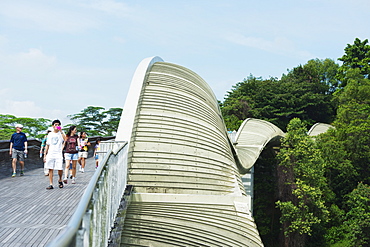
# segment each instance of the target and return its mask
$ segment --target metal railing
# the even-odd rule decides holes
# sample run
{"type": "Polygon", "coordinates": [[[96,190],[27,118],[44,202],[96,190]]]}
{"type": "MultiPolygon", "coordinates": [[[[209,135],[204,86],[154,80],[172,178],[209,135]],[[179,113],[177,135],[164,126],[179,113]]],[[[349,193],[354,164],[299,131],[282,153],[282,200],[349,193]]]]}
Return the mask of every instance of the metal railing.
{"type": "Polygon", "coordinates": [[[109,238],[110,232],[114,224],[115,219],[127,182],[127,161],[128,147],[127,142],[122,142],[106,141],[101,143],[100,147],[101,151],[99,152],[101,159],[99,166],[86,189],[76,210],[71,219],[63,231],[52,241],[46,246],[50,247],[83,246],[89,247],[102,246],[107,246],[109,238]]]}

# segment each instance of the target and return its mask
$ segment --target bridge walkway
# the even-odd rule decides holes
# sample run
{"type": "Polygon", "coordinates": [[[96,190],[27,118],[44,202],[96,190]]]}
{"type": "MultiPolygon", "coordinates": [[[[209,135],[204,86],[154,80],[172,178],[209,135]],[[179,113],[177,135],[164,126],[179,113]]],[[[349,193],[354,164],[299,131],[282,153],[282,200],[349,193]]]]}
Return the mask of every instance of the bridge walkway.
{"type": "Polygon", "coordinates": [[[54,173],[54,190],[45,190],[49,183],[49,178],[43,175],[43,168],[26,171],[24,176],[20,177],[19,172],[15,178],[10,177],[0,179],[0,246],[5,247],[28,246],[44,246],[59,234],[69,221],[75,210],[89,182],[95,171],[95,160],[91,158],[86,159],[85,173],[77,172],[76,184],[71,184],[70,178],[67,183],[62,189],[58,187],[58,178],[56,170],[54,173]]]}

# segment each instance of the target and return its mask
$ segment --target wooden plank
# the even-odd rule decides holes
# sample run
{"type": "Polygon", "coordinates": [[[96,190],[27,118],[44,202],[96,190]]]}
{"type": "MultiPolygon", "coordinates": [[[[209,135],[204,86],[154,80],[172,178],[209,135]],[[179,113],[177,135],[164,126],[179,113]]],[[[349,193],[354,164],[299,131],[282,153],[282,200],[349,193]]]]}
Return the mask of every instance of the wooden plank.
{"type": "Polygon", "coordinates": [[[87,159],[84,173],[77,172],[76,184],[71,184],[70,178],[62,189],[58,188],[58,180],[57,171],[54,171],[54,190],[45,190],[49,184],[48,177],[44,176],[42,168],[33,170],[26,172],[25,176],[20,177],[19,174],[14,178],[8,177],[0,179],[1,184],[0,193],[0,246],[44,246],[59,234],[69,221],[75,210],[89,182],[95,171],[95,162],[93,158],[87,159]]]}

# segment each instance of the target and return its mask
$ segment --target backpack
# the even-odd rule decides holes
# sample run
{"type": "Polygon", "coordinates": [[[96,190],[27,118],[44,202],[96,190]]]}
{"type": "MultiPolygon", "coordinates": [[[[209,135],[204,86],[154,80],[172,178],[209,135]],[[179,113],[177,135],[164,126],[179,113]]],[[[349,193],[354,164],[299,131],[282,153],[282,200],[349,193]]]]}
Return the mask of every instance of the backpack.
{"type": "Polygon", "coordinates": [[[71,136],[69,137],[68,138],[66,143],[67,145],[65,151],[67,153],[76,153],[78,152],[76,147],[77,145],[77,136],[71,136]]]}

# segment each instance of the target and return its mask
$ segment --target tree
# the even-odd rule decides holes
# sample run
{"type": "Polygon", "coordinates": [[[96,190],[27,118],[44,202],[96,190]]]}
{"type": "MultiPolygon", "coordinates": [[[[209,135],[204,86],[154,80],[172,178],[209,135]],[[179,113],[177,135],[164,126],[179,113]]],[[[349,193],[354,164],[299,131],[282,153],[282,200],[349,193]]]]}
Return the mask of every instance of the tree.
{"type": "Polygon", "coordinates": [[[15,122],[22,124],[25,128],[24,127],[24,132],[29,134],[29,138],[35,138],[42,139],[45,134],[47,129],[49,126],[51,121],[49,119],[41,118],[16,118],[15,122]]]}
{"type": "Polygon", "coordinates": [[[332,215],[330,222],[327,226],[326,242],[343,244],[339,246],[349,246],[350,239],[353,239],[348,236],[353,234],[349,228],[355,228],[348,223],[349,217],[347,212],[351,209],[348,205],[348,196],[357,187],[359,182],[366,184],[370,184],[370,113],[370,80],[361,75],[359,69],[349,69],[346,74],[348,83],[345,87],[334,94],[334,100],[338,103],[337,118],[333,123],[334,128],[316,138],[317,143],[326,164],[326,175],[329,187],[335,194],[335,199],[330,202],[332,215]]]}
{"type": "Polygon", "coordinates": [[[220,104],[221,110],[224,117],[225,125],[226,123],[227,128],[234,130],[238,129],[242,122],[247,118],[252,116],[251,110],[251,106],[253,103],[252,99],[249,94],[251,90],[248,89],[260,85],[257,83],[262,81],[261,78],[256,78],[251,75],[242,82],[237,83],[233,88],[232,90],[228,92],[224,102],[220,104]]]}
{"type": "Polygon", "coordinates": [[[12,115],[6,115],[0,114],[0,140],[10,140],[11,136],[15,131],[15,127],[14,129],[15,123],[13,126],[14,120],[16,117],[12,115]]]}
{"type": "Polygon", "coordinates": [[[339,66],[329,59],[322,60],[316,59],[310,61],[305,65],[301,65],[290,71],[287,75],[283,75],[280,81],[275,78],[264,80],[251,75],[242,82],[237,83],[228,94],[221,106],[221,110],[224,117],[227,128],[232,129],[237,129],[245,118],[259,118],[270,122],[285,130],[290,120],[296,117],[300,118],[304,123],[310,126],[317,122],[329,123],[333,121],[335,114],[335,106],[332,102],[332,92],[336,90],[338,82],[335,77],[339,66]]]}
{"type": "MultiPolygon", "coordinates": [[[[329,88],[327,93],[331,94],[333,93],[338,89],[340,81],[336,78],[339,69],[339,65],[335,63],[332,59],[326,59],[322,60],[318,59],[313,59],[308,61],[306,65],[303,66],[305,67],[311,71],[315,71],[317,73],[313,75],[318,78],[321,83],[326,85],[329,88]]],[[[327,89],[328,88],[324,88],[325,92],[327,89]]]]}
{"type": "Polygon", "coordinates": [[[106,121],[102,124],[104,124],[104,129],[106,133],[106,135],[111,136],[116,134],[120,120],[121,120],[122,108],[111,108],[108,110],[103,112],[106,116],[106,121]]]}
{"type": "Polygon", "coordinates": [[[280,114],[280,115],[286,119],[281,119],[286,125],[294,117],[300,118],[307,126],[311,126],[316,122],[330,123],[334,120],[335,112],[335,108],[331,101],[332,101],[332,91],[336,89],[337,82],[334,78],[339,66],[329,59],[322,60],[316,59],[314,60],[310,60],[307,64],[299,66],[290,71],[287,75],[283,75],[281,79],[281,83],[283,87],[282,93],[287,103],[283,105],[283,109],[280,114]],[[290,92],[287,96],[286,92],[290,92]]]}
{"type": "Polygon", "coordinates": [[[325,204],[324,196],[330,196],[330,192],[327,187],[326,180],[324,176],[325,168],[325,164],[318,151],[315,147],[314,141],[306,135],[306,128],[300,119],[294,117],[288,125],[288,131],[286,136],[282,141],[282,146],[280,152],[277,157],[280,162],[278,170],[278,184],[280,200],[275,203],[281,212],[280,222],[281,222],[284,235],[283,240],[283,246],[305,246],[308,237],[312,235],[314,226],[327,222],[329,212],[325,204]]]}
{"type": "Polygon", "coordinates": [[[365,78],[369,78],[370,70],[370,45],[368,45],[368,41],[366,38],[363,42],[358,38],[356,38],[353,45],[347,44],[347,47],[343,50],[345,50],[345,54],[341,58],[337,59],[343,62],[343,63],[338,72],[337,78],[342,81],[341,87],[347,86],[347,81],[348,77],[347,75],[348,71],[353,70],[353,69],[358,70],[361,75],[365,78]]]}
{"type": "Polygon", "coordinates": [[[330,184],[337,195],[339,201],[344,201],[342,196],[349,193],[354,189],[358,182],[364,182],[370,184],[370,117],[370,80],[365,78],[356,70],[352,70],[347,74],[348,78],[348,82],[347,86],[335,94],[335,99],[338,103],[337,118],[332,124],[336,127],[318,139],[322,151],[327,164],[329,164],[328,169],[328,174],[330,184]]]}
{"type": "Polygon", "coordinates": [[[73,122],[76,126],[79,131],[85,131],[91,136],[97,136],[102,135],[104,134],[102,129],[103,127],[103,123],[105,116],[102,112],[105,108],[101,107],[88,106],[87,108],[83,109],[80,113],[69,115],[68,116],[73,122]]]}
{"type": "MultiPolygon", "coordinates": [[[[87,108],[83,109],[80,113],[68,115],[73,122],[76,126],[79,131],[85,131],[91,136],[105,136],[114,134],[118,127],[122,110],[121,108],[111,108],[105,112],[105,107],[100,107],[88,106],[87,108]]],[[[67,125],[67,127],[71,125],[67,125]]]]}
{"type": "Polygon", "coordinates": [[[11,136],[15,131],[15,125],[18,124],[22,124],[24,127],[23,132],[26,133],[27,137],[30,138],[42,138],[45,133],[46,130],[50,121],[49,119],[41,118],[24,118],[26,117],[19,118],[15,116],[11,115],[6,115],[0,114],[0,139],[3,140],[8,140],[12,137],[11,136]]]}
{"type": "Polygon", "coordinates": [[[349,194],[346,196],[347,200],[346,202],[347,210],[346,219],[344,223],[346,227],[347,233],[347,238],[349,241],[349,246],[357,247],[361,247],[370,246],[370,186],[363,183],[358,183],[357,187],[349,194]]]}

